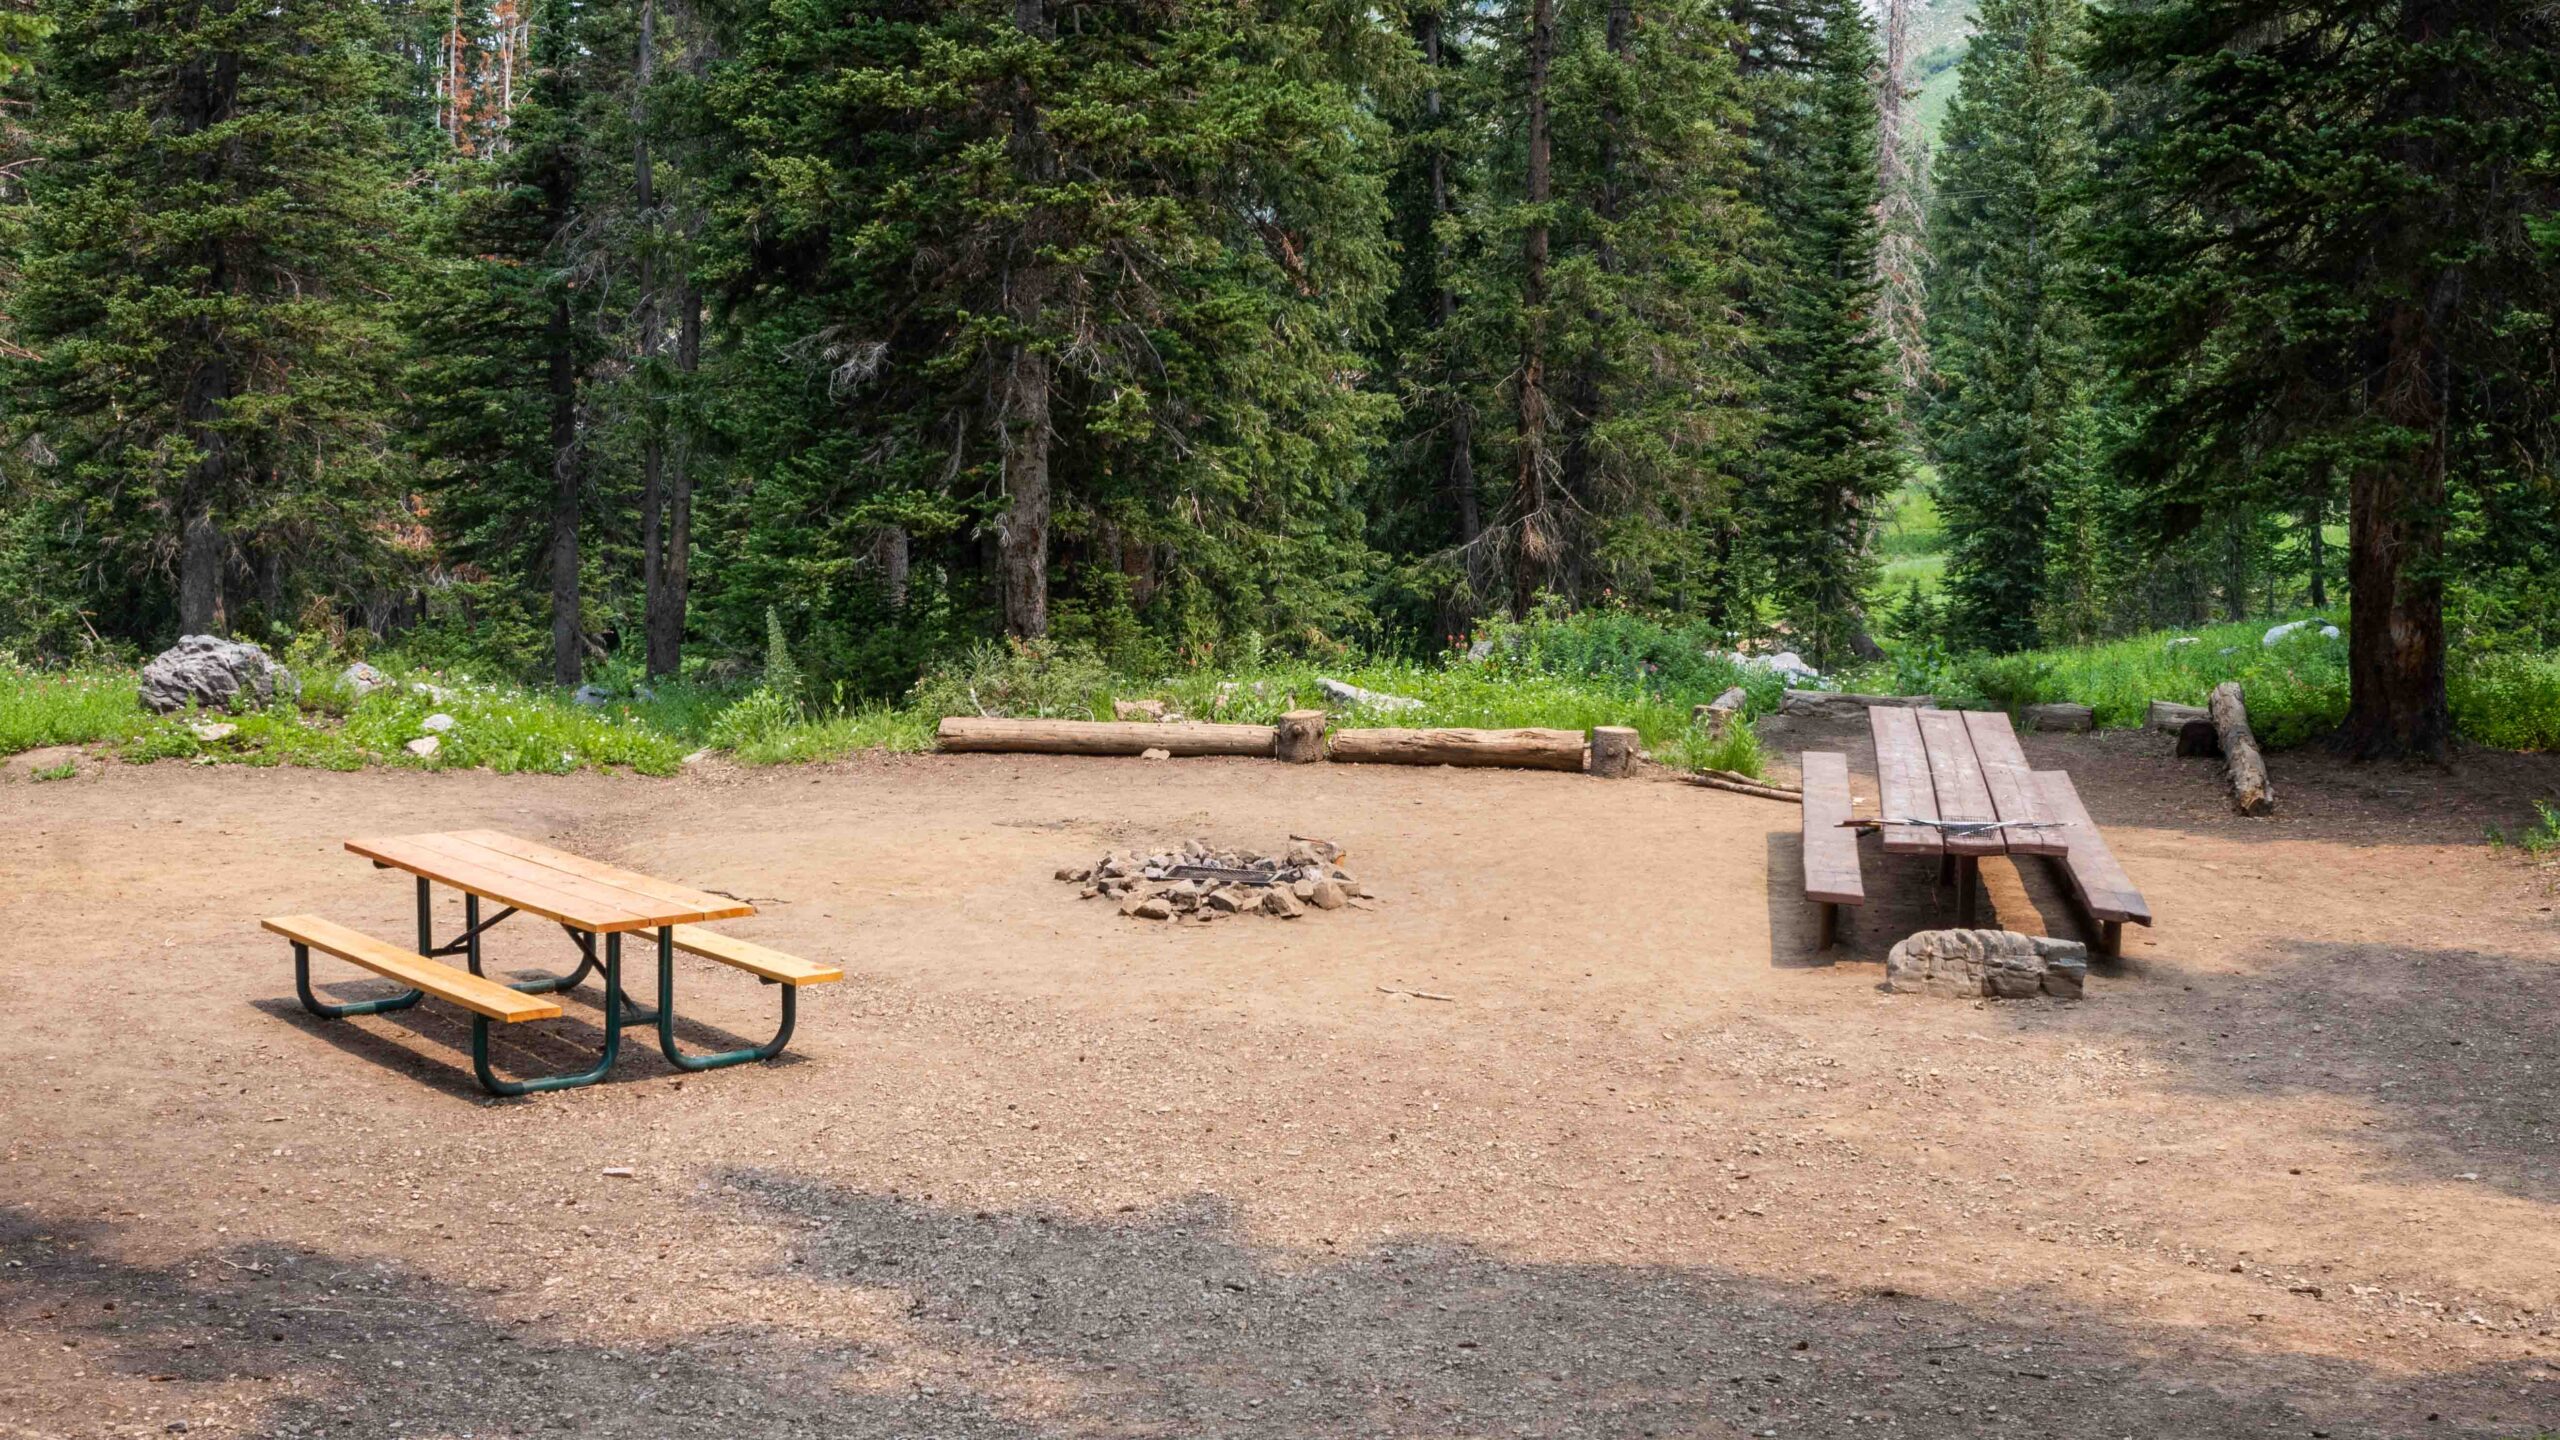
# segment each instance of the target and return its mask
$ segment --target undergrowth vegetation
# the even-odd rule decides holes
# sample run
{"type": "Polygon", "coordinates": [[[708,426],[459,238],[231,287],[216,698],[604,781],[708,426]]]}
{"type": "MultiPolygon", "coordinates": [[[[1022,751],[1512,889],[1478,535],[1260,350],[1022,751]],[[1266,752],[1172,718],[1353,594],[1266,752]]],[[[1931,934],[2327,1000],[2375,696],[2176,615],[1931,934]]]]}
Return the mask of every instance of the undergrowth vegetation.
{"type": "MultiPolygon", "coordinates": [[[[1776,710],[1786,680],[1767,666],[1737,658],[1726,635],[1616,607],[1493,622],[1437,660],[1343,656],[1329,662],[1267,654],[1256,644],[1173,674],[1130,674],[1087,646],[980,642],[927,669],[900,704],[813,693],[775,619],[759,671],[650,684],[613,673],[577,698],[478,677],[463,668],[409,664],[398,651],[372,657],[391,683],[362,692],[345,678],[347,653],[316,641],[294,645],[285,657],[300,678],[290,697],[240,714],[152,716],[136,703],[134,670],[113,665],[49,670],[0,659],[0,755],[62,744],[105,745],[128,761],[176,760],[349,769],[372,765],[559,773],[589,767],[670,775],[696,753],[719,752],[747,765],[822,761],[871,750],[926,750],[940,717],[958,715],[1111,719],[1115,699],[1154,698],[1188,719],[1269,724],[1287,709],[1327,708],[1340,726],[1635,727],[1655,761],[1678,768],[1761,773],[1760,741],[1748,720],[1776,710]],[[1693,710],[1737,686],[1745,693],[1744,721],[1717,735],[1692,722],[1693,710]],[[1413,703],[1345,706],[1326,697],[1326,679],[1413,703]]],[[[2105,644],[1994,657],[1953,657],[1923,647],[1830,680],[1842,689],[1934,694],[1946,706],[2009,708],[2056,700],[2090,704],[2102,726],[2136,726],[2151,699],[2198,703],[2222,680],[2240,681],[2261,739],[2275,749],[2309,742],[2340,722],[2346,701],[2345,646],[2316,619],[2269,645],[2264,621],[2159,633],[2105,644]]],[[[2473,742],[2508,749],[2560,749],[2560,654],[2498,652],[2456,656],[2449,690],[2458,725],[2473,742]]]]}

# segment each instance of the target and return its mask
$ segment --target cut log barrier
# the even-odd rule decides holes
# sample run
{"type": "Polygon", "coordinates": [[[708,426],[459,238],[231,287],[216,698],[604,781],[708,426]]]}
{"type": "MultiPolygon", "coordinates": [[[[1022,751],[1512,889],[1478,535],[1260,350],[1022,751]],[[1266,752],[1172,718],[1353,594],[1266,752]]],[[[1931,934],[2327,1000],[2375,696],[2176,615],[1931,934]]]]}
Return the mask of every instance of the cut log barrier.
{"type": "Polygon", "coordinates": [[[1692,724],[1705,724],[1711,738],[1722,738],[1729,726],[1747,704],[1747,693],[1739,686],[1729,688],[1709,703],[1693,707],[1692,724]]]}
{"type": "Polygon", "coordinates": [[[1327,712],[1320,710],[1294,710],[1281,714],[1276,732],[1276,749],[1279,760],[1291,763],[1312,763],[1325,759],[1325,735],[1327,712]]]}
{"type": "Polygon", "coordinates": [[[2144,724],[2146,728],[2173,735],[2179,734],[2188,722],[2209,719],[2207,710],[2202,707],[2158,700],[2149,701],[2144,724]]]}
{"type": "Polygon", "coordinates": [[[1605,726],[1592,729],[1589,734],[1589,774],[1604,778],[1627,778],[1635,773],[1636,762],[1640,755],[1640,734],[1634,728],[1605,726]]]}
{"type": "Polygon", "coordinates": [[[2208,697],[2211,718],[2223,755],[2235,810],[2246,816],[2265,816],[2273,813],[2276,796],[2249,724],[2241,684],[2229,680],[2216,686],[2208,697]]]}
{"type": "Polygon", "coordinates": [[[1362,728],[1335,730],[1328,743],[1328,759],[1339,762],[1527,768],[1578,771],[1584,768],[1584,736],[1580,731],[1553,729],[1404,729],[1362,728]]]}
{"type": "Polygon", "coordinates": [[[1273,726],[1232,724],[1120,722],[956,716],[944,718],[937,727],[937,746],[947,752],[1068,754],[1136,757],[1151,749],[1162,749],[1172,756],[1247,756],[1269,758],[1276,754],[1276,732],[1273,726]]]}

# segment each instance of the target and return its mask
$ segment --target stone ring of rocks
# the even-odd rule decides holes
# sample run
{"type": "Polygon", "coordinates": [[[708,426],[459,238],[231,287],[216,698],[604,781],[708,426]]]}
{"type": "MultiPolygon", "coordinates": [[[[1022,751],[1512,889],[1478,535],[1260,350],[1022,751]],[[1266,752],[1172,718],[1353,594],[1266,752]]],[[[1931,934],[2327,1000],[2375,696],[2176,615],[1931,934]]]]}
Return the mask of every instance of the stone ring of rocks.
{"type": "Polygon", "coordinates": [[[1123,916],[1152,921],[1192,920],[1203,924],[1245,913],[1294,920],[1313,910],[1331,911],[1375,901],[1372,893],[1340,864],[1344,851],[1329,841],[1295,836],[1278,856],[1214,847],[1197,838],[1177,847],[1148,851],[1109,851],[1093,864],[1059,867],[1055,879],[1080,886],[1080,898],[1114,900],[1123,916]]]}

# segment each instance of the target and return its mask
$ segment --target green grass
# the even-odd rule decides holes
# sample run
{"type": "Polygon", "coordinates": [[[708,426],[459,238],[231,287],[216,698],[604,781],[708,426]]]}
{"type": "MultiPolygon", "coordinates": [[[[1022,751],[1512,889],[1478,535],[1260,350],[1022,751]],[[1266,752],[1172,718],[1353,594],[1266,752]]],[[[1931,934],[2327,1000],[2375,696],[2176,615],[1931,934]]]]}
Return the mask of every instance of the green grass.
{"type": "Polygon", "coordinates": [[[2547,801],[2536,801],[2536,821],[2511,835],[2495,825],[2488,829],[2489,842],[2496,848],[2516,848],[2536,863],[2549,863],[2560,858],[2560,809],[2547,801]]]}
{"type": "Polygon", "coordinates": [[[49,672],[0,661],[0,756],[48,746],[122,740],[144,729],[151,718],[141,710],[136,697],[136,675],[133,671],[89,668],[49,672]]]}

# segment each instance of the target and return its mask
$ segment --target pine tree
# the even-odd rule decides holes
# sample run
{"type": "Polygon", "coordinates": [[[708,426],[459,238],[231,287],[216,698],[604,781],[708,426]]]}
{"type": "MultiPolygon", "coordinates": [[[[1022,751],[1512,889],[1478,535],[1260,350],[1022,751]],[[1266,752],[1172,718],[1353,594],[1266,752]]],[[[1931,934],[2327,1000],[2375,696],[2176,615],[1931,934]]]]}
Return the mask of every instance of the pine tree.
{"type": "Polygon", "coordinates": [[[586,101],[574,7],[565,0],[544,0],[532,15],[532,84],[508,118],[506,145],[487,156],[462,160],[428,235],[433,261],[410,289],[412,435],[417,446],[431,525],[445,553],[531,590],[546,587],[551,618],[550,674],[555,685],[577,685],[585,661],[582,537],[590,504],[587,387],[600,348],[590,304],[576,283],[594,238],[581,224],[589,153],[582,129],[586,101]]]}
{"type": "Polygon", "coordinates": [[[726,301],[780,364],[768,395],[797,387],[815,406],[795,411],[835,464],[791,467],[784,491],[755,499],[777,517],[823,512],[840,580],[886,526],[965,576],[989,574],[1004,628],[1025,637],[1148,611],[1162,631],[1197,639],[1249,614],[1274,627],[1343,619],[1360,550],[1351,487],[1383,407],[1351,383],[1360,368],[1347,343],[1373,321],[1387,275],[1377,128],[1354,89],[1387,37],[1364,16],[1324,4],[1184,3],[1136,7],[1025,0],[1009,5],[833,0],[757,11],[745,19],[712,100],[725,125],[758,138],[752,160],[723,176],[716,268],[726,301]]]}
{"type": "Polygon", "coordinates": [[[56,0],[48,4],[33,126],[42,159],[28,174],[29,247],[15,307],[26,354],[9,362],[8,386],[24,437],[53,454],[66,483],[51,499],[76,513],[88,582],[119,597],[108,623],[137,638],[172,622],[182,631],[212,630],[252,601],[272,616],[316,584],[351,589],[374,561],[384,518],[381,286],[398,269],[399,197],[383,121],[386,99],[371,7],[288,0],[256,5],[199,0],[144,4],[56,0]]]}
{"type": "MultiPolygon", "coordinates": [[[[2075,543],[2095,536],[2083,526],[2097,453],[2091,443],[2099,378],[2087,311],[2086,200],[2101,99],[2072,59],[2085,27],[2081,0],[1985,0],[1939,147],[1928,306],[1930,345],[1939,385],[1924,427],[1939,469],[1938,501],[1951,540],[1946,578],[1952,639],[1964,646],[2008,651],[2038,644],[2048,609],[2048,523],[2059,497],[2070,496],[2076,523],[2063,533],[2075,543]]],[[[2063,566],[2085,583],[2093,559],[2074,555],[2063,566]]]]}
{"type": "Polygon", "coordinates": [[[1800,646],[1826,666],[1867,645],[1862,597],[1875,572],[1872,544],[1884,501],[1900,483],[1902,466],[1894,422],[1890,341],[1880,327],[1878,121],[1871,87],[1876,58],[1872,29],[1854,0],[1816,0],[1800,9],[1784,8],[1763,20],[1757,39],[1762,140],[1759,189],[1771,228],[1756,300],[1769,418],[1753,509],[1774,590],[1800,646]]]}
{"type": "Polygon", "coordinates": [[[2175,527],[2337,467],[2347,477],[2350,543],[2349,711],[2340,741],[2351,756],[2441,755],[2449,735],[2444,614],[2450,516],[2487,507],[2548,511],[2547,479],[2560,459],[2560,333],[2554,214],[2560,214],[2560,12],[2525,0],[2321,0],[2277,12],[2214,0],[2169,0],[2100,17],[2094,65],[2127,99],[2128,112],[2111,145],[2103,253],[2124,282],[2110,295],[2116,353],[2133,387],[2151,398],[2127,463],[2157,513],[2175,527]]]}

